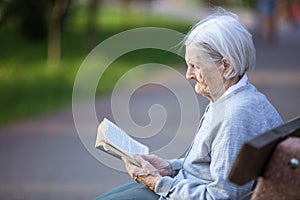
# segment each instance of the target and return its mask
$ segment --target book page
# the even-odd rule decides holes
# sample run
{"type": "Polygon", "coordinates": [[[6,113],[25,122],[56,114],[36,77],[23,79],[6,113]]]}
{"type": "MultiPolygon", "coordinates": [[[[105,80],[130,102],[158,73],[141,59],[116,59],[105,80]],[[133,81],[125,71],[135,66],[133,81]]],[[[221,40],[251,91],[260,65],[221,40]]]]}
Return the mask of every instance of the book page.
{"type": "Polygon", "coordinates": [[[121,129],[107,119],[104,119],[104,131],[103,129],[105,139],[106,141],[116,148],[131,156],[136,153],[141,154],[149,154],[149,148],[135,140],[128,135],[121,129]]]}
{"type": "MultiPolygon", "coordinates": [[[[103,147],[105,150],[105,152],[110,153],[108,154],[112,155],[117,158],[121,159],[123,157],[125,158],[137,166],[140,166],[140,164],[134,160],[134,158],[116,148],[111,145],[107,143],[106,142],[103,146],[103,147]]],[[[101,150],[101,147],[100,148],[101,150]]]]}

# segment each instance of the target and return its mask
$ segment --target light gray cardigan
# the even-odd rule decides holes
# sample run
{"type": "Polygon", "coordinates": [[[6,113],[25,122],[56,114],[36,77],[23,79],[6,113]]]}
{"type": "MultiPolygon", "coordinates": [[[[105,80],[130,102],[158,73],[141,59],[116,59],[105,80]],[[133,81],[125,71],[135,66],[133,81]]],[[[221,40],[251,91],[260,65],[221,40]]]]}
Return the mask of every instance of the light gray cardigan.
{"type": "Polygon", "coordinates": [[[222,97],[215,102],[208,105],[209,108],[205,114],[201,125],[188,152],[184,158],[171,161],[174,172],[177,174],[173,177],[165,176],[156,184],[155,191],[157,194],[162,195],[160,199],[181,200],[186,200],[193,199],[197,200],[216,199],[240,199],[252,189],[253,181],[243,186],[238,186],[228,181],[228,176],[233,163],[243,143],[248,140],[266,131],[282,124],[282,120],[277,112],[264,95],[257,90],[252,84],[249,83],[233,91],[228,95],[222,97]]]}

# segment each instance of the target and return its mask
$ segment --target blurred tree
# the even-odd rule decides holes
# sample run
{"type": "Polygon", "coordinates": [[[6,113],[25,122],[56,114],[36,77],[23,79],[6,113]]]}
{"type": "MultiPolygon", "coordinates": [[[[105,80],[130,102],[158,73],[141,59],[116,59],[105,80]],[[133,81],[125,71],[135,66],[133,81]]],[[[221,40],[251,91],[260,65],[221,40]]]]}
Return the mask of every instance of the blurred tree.
{"type": "Polygon", "coordinates": [[[51,11],[49,20],[48,37],[48,57],[47,55],[48,66],[54,66],[58,65],[61,59],[61,34],[63,26],[63,22],[65,18],[70,1],[68,0],[55,0],[51,11]]]}
{"type": "Polygon", "coordinates": [[[22,35],[31,40],[39,40],[48,38],[48,63],[52,65],[59,63],[61,54],[61,47],[60,41],[63,25],[70,2],[70,0],[1,0],[2,9],[0,21],[0,27],[4,23],[14,17],[14,24],[16,21],[16,28],[20,28],[22,35]]]}
{"type": "Polygon", "coordinates": [[[1,25],[7,21],[10,17],[16,17],[20,27],[21,33],[27,38],[34,40],[44,39],[47,35],[47,17],[48,9],[51,5],[49,0],[38,0],[40,1],[32,0],[2,0],[3,10],[1,19],[0,24],[1,25]]]}
{"type": "Polygon", "coordinates": [[[96,36],[97,38],[97,29],[98,25],[97,24],[97,17],[99,9],[101,6],[102,1],[100,0],[89,0],[88,10],[87,27],[85,39],[85,46],[89,52],[96,44],[97,42],[96,36]]]}

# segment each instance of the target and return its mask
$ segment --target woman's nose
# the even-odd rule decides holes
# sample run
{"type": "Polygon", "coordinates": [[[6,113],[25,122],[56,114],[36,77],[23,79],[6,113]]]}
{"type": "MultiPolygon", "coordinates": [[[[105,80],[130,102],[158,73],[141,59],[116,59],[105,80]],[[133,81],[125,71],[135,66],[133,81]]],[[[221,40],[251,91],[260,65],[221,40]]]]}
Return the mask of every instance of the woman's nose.
{"type": "Polygon", "coordinates": [[[193,71],[190,67],[188,67],[186,73],[186,79],[194,79],[195,77],[193,71]]]}

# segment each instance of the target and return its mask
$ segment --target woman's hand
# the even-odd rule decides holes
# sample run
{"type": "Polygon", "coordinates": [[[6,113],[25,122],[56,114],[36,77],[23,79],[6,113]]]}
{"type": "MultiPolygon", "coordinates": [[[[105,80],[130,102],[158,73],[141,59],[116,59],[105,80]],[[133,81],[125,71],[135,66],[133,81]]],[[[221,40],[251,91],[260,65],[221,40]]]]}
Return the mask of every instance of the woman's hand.
{"type": "Polygon", "coordinates": [[[140,165],[140,167],[137,166],[132,163],[124,158],[122,159],[125,163],[126,168],[129,174],[134,180],[143,184],[152,190],[156,189],[155,188],[156,183],[162,178],[162,176],[170,175],[172,174],[172,170],[170,164],[166,161],[154,155],[135,155],[134,158],[140,165]]]}
{"type": "Polygon", "coordinates": [[[169,162],[164,159],[161,158],[155,155],[149,155],[141,154],[140,157],[142,157],[144,160],[149,162],[152,166],[156,168],[156,169],[162,177],[163,176],[172,176],[173,172],[172,168],[169,162]]]}

